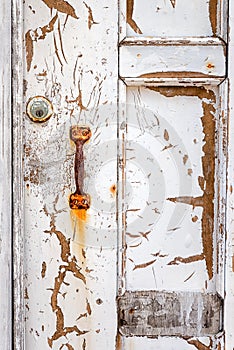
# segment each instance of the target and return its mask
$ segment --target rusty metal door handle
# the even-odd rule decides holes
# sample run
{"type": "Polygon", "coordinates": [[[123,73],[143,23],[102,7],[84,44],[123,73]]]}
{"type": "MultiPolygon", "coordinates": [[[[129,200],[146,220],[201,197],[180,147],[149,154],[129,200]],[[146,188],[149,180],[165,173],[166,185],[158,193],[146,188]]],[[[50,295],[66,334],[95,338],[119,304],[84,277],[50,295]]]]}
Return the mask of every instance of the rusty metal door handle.
{"type": "Polygon", "coordinates": [[[87,210],[90,206],[90,198],[89,194],[85,194],[83,191],[84,173],[84,162],[83,147],[85,143],[89,140],[92,134],[90,128],[87,126],[79,126],[75,125],[70,128],[70,139],[75,143],[76,147],[75,162],[74,166],[75,180],[76,188],[75,192],[70,195],[69,205],[71,209],[83,209],[87,210]]]}

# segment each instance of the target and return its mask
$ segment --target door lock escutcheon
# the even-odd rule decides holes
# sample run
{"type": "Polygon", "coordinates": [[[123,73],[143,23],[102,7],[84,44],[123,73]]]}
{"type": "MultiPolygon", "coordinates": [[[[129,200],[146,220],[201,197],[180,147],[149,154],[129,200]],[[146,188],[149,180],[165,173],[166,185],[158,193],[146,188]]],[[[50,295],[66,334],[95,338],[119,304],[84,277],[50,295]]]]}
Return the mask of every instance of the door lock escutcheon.
{"type": "Polygon", "coordinates": [[[26,111],[29,118],[33,121],[39,123],[46,122],[53,114],[53,108],[52,104],[48,99],[43,96],[36,96],[29,99],[29,100],[27,104],[26,111]]]}
{"type": "Polygon", "coordinates": [[[84,177],[84,160],[83,147],[85,143],[89,140],[92,134],[90,128],[87,126],[79,126],[75,125],[70,128],[70,139],[74,142],[76,146],[75,161],[74,167],[75,179],[76,188],[75,192],[70,195],[69,205],[71,209],[83,209],[87,210],[90,206],[90,198],[89,194],[84,193],[83,189],[84,177]]]}

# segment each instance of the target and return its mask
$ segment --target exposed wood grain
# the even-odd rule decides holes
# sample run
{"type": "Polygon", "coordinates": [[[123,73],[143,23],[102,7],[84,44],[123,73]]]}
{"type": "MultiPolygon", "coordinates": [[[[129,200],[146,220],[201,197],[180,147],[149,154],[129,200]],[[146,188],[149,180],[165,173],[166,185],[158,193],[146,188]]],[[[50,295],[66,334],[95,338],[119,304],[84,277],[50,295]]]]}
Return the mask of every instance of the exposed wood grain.
{"type": "Polygon", "coordinates": [[[0,324],[1,344],[1,348],[5,350],[10,350],[12,347],[12,301],[11,297],[12,293],[11,276],[11,264],[12,260],[11,247],[11,241],[12,237],[11,232],[12,228],[11,223],[11,197],[12,193],[11,188],[12,175],[11,164],[12,155],[11,142],[11,132],[12,128],[11,117],[11,50],[10,42],[11,34],[11,3],[3,1],[0,4],[1,23],[0,21],[0,34],[2,43],[0,53],[0,82],[1,86],[0,91],[0,281],[1,279],[0,286],[0,313],[3,321],[0,324]]]}
{"type": "Polygon", "coordinates": [[[142,32],[140,28],[139,28],[137,24],[134,20],[133,18],[134,4],[134,0],[127,0],[127,22],[134,31],[139,34],[142,34],[142,32]]]}
{"type": "Polygon", "coordinates": [[[77,14],[76,16],[75,10],[67,1],[63,0],[41,0],[51,9],[55,9],[72,17],[78,19],[77,14]]]}

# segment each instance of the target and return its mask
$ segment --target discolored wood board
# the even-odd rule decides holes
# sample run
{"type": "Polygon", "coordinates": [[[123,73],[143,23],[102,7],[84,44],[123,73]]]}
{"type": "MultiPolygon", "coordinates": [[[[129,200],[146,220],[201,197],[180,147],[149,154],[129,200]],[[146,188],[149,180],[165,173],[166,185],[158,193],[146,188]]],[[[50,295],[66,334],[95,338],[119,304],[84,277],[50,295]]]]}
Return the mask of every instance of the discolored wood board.
{"type": "Polygon", "coordinates": [[[214,335],[222,331],[222,309],[223,301],[218,295],[212,294],[206,294],[189,292],[143,291],[127,292],[118,300],[119,314],[119,329],[122,335],[127,336],[146,336],[150,337],[165,336],[198,337],[214,335]]]}

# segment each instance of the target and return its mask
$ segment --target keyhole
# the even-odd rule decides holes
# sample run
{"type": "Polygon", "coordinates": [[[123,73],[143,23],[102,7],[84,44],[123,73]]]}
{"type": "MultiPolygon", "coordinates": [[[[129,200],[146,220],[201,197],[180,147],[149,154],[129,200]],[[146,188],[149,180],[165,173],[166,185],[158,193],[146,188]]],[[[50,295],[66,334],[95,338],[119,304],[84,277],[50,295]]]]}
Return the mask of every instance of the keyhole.
{"type": "Polygon", "coordinates": [[[35,113],[38,118],[41,118],[42,117],[44,113],[43,110],[37,110],[36,113],[35,113]]]}
{"type": "Polygon", "coordinates": [[[46,121],[52,116],[53,112],[53,107],[50,101],[45,98],[46,97],[40,96],[35,96],[28,101],[27,106],[27,114],[32,121],[41,123],[46,121]]]}

